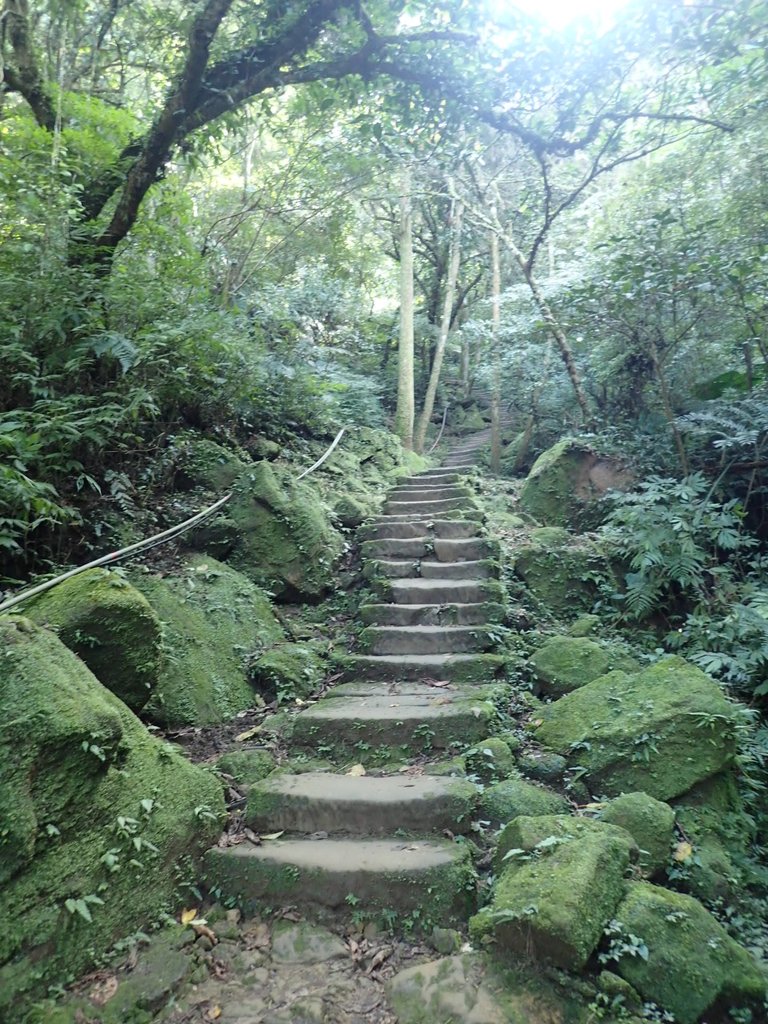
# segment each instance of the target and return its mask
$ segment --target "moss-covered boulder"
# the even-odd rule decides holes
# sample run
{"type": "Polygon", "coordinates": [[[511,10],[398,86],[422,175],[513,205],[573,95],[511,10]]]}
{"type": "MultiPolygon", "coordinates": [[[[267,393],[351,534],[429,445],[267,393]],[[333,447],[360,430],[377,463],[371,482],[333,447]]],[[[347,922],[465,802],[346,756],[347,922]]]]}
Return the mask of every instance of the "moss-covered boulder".
{"type": "Polygon", "coordinates": [[[540,712],[535,738],[568,759],[570,766],[582,768],[592,792],[614,797],[627,792],[643,791],[659,800],[668,801],[722,770],[734,760],[739,710],[725,698],[719,686],[699,669],[677,657],[669,657],[632,676],[614,672],[566,695],[540,712]]]}
{"type": "Polygon", "coordinates": [[[544,526],[567,526],[581,531],[595,528],[605,518],[599,502],[609,491],[627,489],[633,482],[632,474],[615,459],[596,452],[588,443],[577,438],[565,438],[539,456],[526,479],[520,494],[520,507],[544,526]]]}
{"type": "Polygon", "coordinates": [[[675,806],[677,820],[692,848],[690,855],[680,860],[678,851],[669,870],[677,886],[705,901],[728,900],[743,886],[742,872],[739,865],[755,839],[756,822],[754,817],[746,812],[736,791],[732,793],[733,778],[717,777],[710,789],[710,802],[696,802],[704,797],[704,787],[684,796],[675,806]]]}
{"type": "Polygon", "coordinates": [[[323,662],[319,643],[314,642],[282,643],[268,650],[251,663],[251,677],[260,693],[270,700],[277,699],[280,704],[308,697],[316,690],[323,676],[323,662]]]}
{"type": "Polygon", "coordinates": [[[16,1019],[23,1002],[49,985],[84,971],[119,938],[147,925],[164,911],[176,912],[181,904],[175,888],[182,881],[193,881],[197,857],[216,836],[224,811],[221,785],[212,774],[191,765],[170,746],[154,739],[123,702],[108,690],[56,636],[26,619],[0,618],[0,640],[5,655],[0,660],[0,699],[4,712],[0,722],[0,916],[0,1019],[16,1019]]]}
{"type": "Polygon", "coordinates": [[[591,611],[600,593],[600,580],[615,590],[618,586],[617,577],[599,542],[589,537],[575,537],[564,530],[552,528],[538,528],[530,531],[526,539],[518,540],[506,553],[516,576],[523,582],[530,593],[545,608],[563,618],[571,618],[591,611]]]}
{"type": "Polygon", "coordinates": [[[488,783],[505,779],[515,771],[515,758],[509,746],[502,739],[491,737],[481,741],[468,750],[465,755],[465,768],[468,774],[476,777],[481,783],[488,783]]]}
{"type": "Polygon", "coordinates": [[[370,507],[358,498],[351,495],[343,495],[334,504],[333,511],[340,525],[346,529],[355,529],[361,525],[370,513],[370,507]]]}
{"type": "Polygon", "coordinates": [[[531,817],[567,814],[569,810],[568,802],[558,794],[541,785],[534,784],[521,778],[509,778],[493,785],[487,786],[479,798],[477,815],[482,820],[488,821],[492,827],[498,827],[507,823],[519,816],[527,816],[531,817]]]}
{"type": "Polygon", "coordinates": [[[162,628],[159,618],[143,595],[119,573],[96,567],[64,581],[25,606],[25,614],[36,623],[52,628],[64,643],[85,662],[97,678],[133,710],[140,711],[147,703],[158,681],[163,659],[162,628]]]}
{"type": "Polygon", "coordinates": [[[276,760],[273,754],[265,749],[245,749],[229,751],[219,757],[215,764],[217,770],[230,776],[240,785],[248,787],[266,778],[276,768],[276,760]]]}
{"type": "Polygon", "coordinates": [[[259,698],[250,681],[248,662],[267,648],[283,641],[284,635],[266,595],[244,575],[210,557],[197,554],[187,557],[179,569],[166,575],[137,570],[132,575],[133,583],[145,596],[163,624],[166,655],[155,691],[145,711],[153,720],[166,725],[204,725],[218,723],[257,703],[259,698]]]}
{"type": "Polygon", "coordinates": [[[562,816],[554,817],[517,818],[506,826],[500,839],[498,866],[502,871],[496,882],[492,904],[470,920],[470,936],[476,943],[494,942],[501,949],[575,971],[582,969],[599,942],[606,924],[612,917],[625,892],[625,876],[633,849],[631,837],[616,827],[562,816]]]}
{"type": "Polygon", "coordinates": [[[193,436],[188,439],[184,439],[176,446],[176,461],[177,469],[174,479],[175,488],[185,490],[199,488],[223,493],[231,488],[235,481],[247,467],[248,461],[233,451],[209,439],[193,436]]]}
{"type": "MultiPolygon", "coordinates": [[[[621,946],[617,944],[618,962],[614,969],[632,985],[646,1000],[654,1002],[673,1015],[678,1024],[695,1024],[707,1011],[722,1012],[751,1009],[758,1011],[766,992],[766,980],[751,954],[732,939],[721,925],[694,898],[643,882],[629,884],[627,896],[616,911],[616,920],[625,934],[637,937],[648,949],[648,958],[620,954],[621,946]]],[[[743,1018],[755,1020],[762,1017],[743,1018]]]]}
{"type": "Polygon", "coordinates": [[[667,804],[657,800],[643,792],[636,792],[621,795],[608,803],[600,812],[600,820],[622,827],[634,838],[639,848],[639,865],[647,875],[652,876],[664,868],[669,858],[674,831],[675,817],[673,809],[667,804]]]}
{"type": "Polygon", "coordinates": [[[297,482],[295,470],[261,461],[240,476],[234,486],[234,496],[228,508],[228,519],[233,524],[237,540],[227,560],[258,584],[267,588],[278,600],[307,601],[317,600],[332,588],[334,581],[333,569],[343,546],[342,536],[331,526],[329,510],[314,486],[304,482],[297,482]]]}
{"type": "Polygon", "coordinates": [[[636,660],[622,651],[603,646],[585,637],[554,636],[528,659],[539,690],[553,697],[558,697],[581,687],[613,670],[620,670],[628,673],[639,671],[640,665],[636,660]]]}

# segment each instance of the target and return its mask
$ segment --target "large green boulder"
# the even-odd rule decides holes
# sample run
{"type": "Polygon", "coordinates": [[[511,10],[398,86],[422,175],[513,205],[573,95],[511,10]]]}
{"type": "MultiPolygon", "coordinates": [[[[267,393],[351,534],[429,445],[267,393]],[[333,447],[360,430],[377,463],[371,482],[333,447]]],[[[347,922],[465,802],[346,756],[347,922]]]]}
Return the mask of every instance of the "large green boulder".
{"type": "Polygon", "coordinates": [[[300,642],[284,643],[272,648],[251,662],[251,677],[259,692],[270,700],[276,699],[281,704],[308,697],[316,690],[323,676],[324,663],[321,657],[320,644],[311,642],[300,642]]]}
{"type": "MultiPolygon", "coordinates": [[[[673,1015],[678,1024],[696,1024],[708,1010],[714,1012],[719,1021],[721,1012],[754,1010],[759,1013],[766,990],[766,979],[751,954],[732,939],[710,913],[694,898],[643,882],[629,884],[627,896],[616,911],[615,939],[612,945],[618,960],[614,970],[627,980],[646,1000],[654,1002],[673,1015]],[[623,950],[625,936],[631,936],[647,948],[647,957],[627,955],[623,950]]],[[[763,1016],[743,1017],[744,1020],[762,1020],[763,1016]]]]}
{"type": "Polygon", "coordinates": [[[144,596],[119,573],[96,567],[58,584],[49,591],[25,605],[25,613],[30,619],[55,631],[66,646],[80,657],[103,684],[111,690],[133,710],[138,712],[146,705],[158,681],[163,659],[162,628],[159,618],[144,596]]]}
{"type": "Polygon", "coordinates": [[[480,819],[488,821],[494,828],[507,823],[519,816],[549,816],[569,813],[569,804],[563,797],[542,785],[538,785],[521,778],[509,778],[493,785],[487,786],[479,797],[477,814],[480,819]]]}
{"type": "Polygon", "coordinates": [[[230,563],[273,594],[276,599],[288,601],[316,601],[333,588],[334,582],[334,567],[343,547],[342,535],[331,526],[329,510],[314,486],[304,482],[296,482],[296,470],[260,461],[241,475],[234,486],[234,496],[228,507],[228,519],[234,529],[235,543],[227,558],[230,563]]]}
{"type": "Polygon", "coordinates": [[[176,472],[173,485],[178,489],[189,489],[200,488],[223,493],[229,490],[237,479],[247,467],[247,461],[231,450],[209,439],[192,435],[176,443],[176,472]]]}
{"type": "Polygon", "coordinates": [[[585,637],[555,636],[548,641],[528,659],[539,689],[551,697],[558,697],[581,687],[613,670],[628,672],[639,671],[640,665],[636,660],[623,652],[603,646],[585,637]]]}
{"type": "Polygon", "coordinates": [[[699,669],[677,657],[667,657],[633,676],[614,672],[568,694],[539,712],[536,740],[567,758],[572,767],[580,767],[592,793],[615,797],[624,792],[643,791],[663,802],[682,794],[701,781],[723,770],[734,758],[740,717],[737,707],[726,699],[719,686],[699,669]]]}
{"type": "Polygon", "coordinates": [[[470,937],[477,943],[494,942],[500,949],[518,956],[532,956],[536,959],[572,971],[581,970],[600,941],[605,925],[612,917],[625,892],[624,877],[635,849],[631,837],[615,826],[563,816],[514,819],[502,832],[496,869],[501,871],[496,883],[492,904],[470,920],[470,937]]]}
{"type": "Polygon", "coordinates": [[[49,986],[85,971],[118,940],[179,907],[178,882],[194,882],[197,858],[218,834],[224,810],[221,785],[212,774],[192,765],[170,746],[154,738],[139,721],[54,634],[25,619],[1,617],[0,640],[4,654],[0,666],[0,884],[0,1020],[17,1019],[24,1002],[49,986]]]}
{"type": "Polygon", "coordinates": [[[507,550],[508,558],[516,576],[523,582],[530,593],[547,610],[563,618],[571,618],[591,611],[600,594],[600,580],[614,590],[618,587],[618,580],[601,546],[593,537],[576,537],[559,528],[543,527],[529,531],[527,539],[517,540],[513,547],[507,550]]]}
{"type": "Polygon", "coordinates": [[[600,813],[600,820],[622,827],[635,839],[639,849],[639,866],[650,877],[662,870],[669,860],[674,832],[675,814],[670,806],[642,792],[623,794],[607,803],[600,813]]]}
{"type": "Polygon", "coordinates": [[[147,571],[134,571],[132,581],[145,596],[163,624],[166,655],[154,693],[145,713],[155,721],[165,725],[207,725],[221,722],[254,705],[259,699],[250,679],[249,661],[258,657],[268,648],[283,641],[284,635],[265,593],[244,575],[208,556],[196,554],[187,557],[175,571],[163,575],[147,571]]]}
{"type": "Polygon", "coordinates": [[[582,531],[594,528],[602,522],[604,513],[599,500],[610,491],[627,489],[632,483],[632,475],[618,461],[595,451],[590,444],[577,438],[564,438],[537,458],[524,484],[519,497],[521,509],[545,526],[570,527],[582,531]]]}

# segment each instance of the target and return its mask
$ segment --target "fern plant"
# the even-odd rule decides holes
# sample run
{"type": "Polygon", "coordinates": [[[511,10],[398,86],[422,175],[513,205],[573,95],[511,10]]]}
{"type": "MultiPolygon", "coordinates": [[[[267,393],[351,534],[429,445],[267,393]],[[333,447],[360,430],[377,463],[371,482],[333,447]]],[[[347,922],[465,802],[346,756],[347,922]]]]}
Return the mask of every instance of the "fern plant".
{"type": "Polygon", "coordinates": [[[752,549],[758,542],[743,529],[743,511],[737,500],[723,504],[712,499],[709,482],[698,472],[679,481],[652,476],[642,483],[637,492],[615,496],[613,509],[601,531],[612,552],[629,565],[625,593],[616,596],[623,604],[626,617],[637,621],[659,614],[669,619],[684,615],[686,609],[709,608],[720,600],[722,593],[733,589],[735,561],[752,549]]]}

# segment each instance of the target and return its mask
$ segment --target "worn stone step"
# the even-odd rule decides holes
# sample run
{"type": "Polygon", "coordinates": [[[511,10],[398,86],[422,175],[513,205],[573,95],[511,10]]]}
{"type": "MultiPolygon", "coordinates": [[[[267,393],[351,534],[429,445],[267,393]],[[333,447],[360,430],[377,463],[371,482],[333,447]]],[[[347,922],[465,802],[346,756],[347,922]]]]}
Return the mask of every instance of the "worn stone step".
{"type": "Polygon", "coordinates": [[[438,561],[445,562],[470,561],[500,558],[501,551],[499,541],[488,538],[452,538],[436,537],[433,543],[434,558],[438,561]]]}
{"type": "Polygon", "coordinates": [[[351,917],[353,906],[360,906],[365,912],[389,909],[403,915],[424,907],[424,917],[447,924],[462,923],[473,910],[472,871],[469,846],[444,840],[370,839],[280,840],[257,846],[246,843],[225,849],[213,848],[206,854],[204,864],[208,888],[219,890],[223,903],[235,902],[246,915],[260,914],[265,906],[295,905],[313,909],[317,915],[351,917]]]}
{"type": "Polygon", "coordinates": [[[361,545],[361,554],[364,559],[384,559],[392,557],[398,557],[414,559],[419,559],[426,556],[432,549],[432,539],[428,536],[420,535],[411,537],[389,538],[365,541],[361,545]]]}
{"type": "Polygon", "coordinates": [[[420,538],[427,534],[446,539],[469,539],[479,536],[482,531],[479,521],[475,519],[442,520],[438,519],[412,519],[398,517],[392,522],[389,516],[377,522],[367,523],[358,529],[357,536],[360,541],[378,539],[407,539],[420,538]]]}
{"type": "Polygon", "coordinates": [[[422,578],[410,579],[389,580],[382,590],[382,596],[385,601],[400,604],[456,604],[479,603],[486,601],[503,601],[503,596],[500,583],[492,578],[454,581],[422,578]]]}
{"type": "Polygon", "coordinates": [[[411,502],[444,500],[458,498],[472,497],[472,493],[468,488],[457,486],[416,486],[412,487],[397,487],[388,492],[388,501],[406,501],[411,502]]]}
{"type": "Polygon", "coordinates": [[[503,656],[483,653],[459,654],[442,653],[438,654],[384,655],[350,655],[340,659],[344,667],[345,679],[360,676],[372,681],[378,680],[433,679],[469,683],[489,683],[503,671],[506,661],[503,656]]]}
{"type": "Polygon", "coordinates": [[[494,578],[500,575],[500,567],[498,562],[491,560],[472,560],[453,562],[443,562],[422,560],[419,564],[419,572],[421,577],[425,579],[445,579],[449,580],[494,578]]]}
{"type": "Polygon", "coordinates": [[[359,615],[362,621],[368,625],[393,626],[423,625],[476,625],[502,623],[505,617],[505,608],[501,603],[485,602],[479,603],[428,604],[421,605],[410,604],[374,604],[364,605],[359,608],[359,615]]]}
{"type": "Polygon", "coordinates": [[[245,819],[248,825],[257,832],[270,833],[280,830],[310,834],[320,832],[359,835],[395,834],[399,830],[422,836],[448,829],[457,834],[468,832],[477,795],[477,787],[467,781],[440,777],[399,775],[357,777],[327,773],[312,772],[298,775],[275,775],[253,786],[249,791],[245,819]]]}
{"type": "Polygon", "coordinates": [[[466,479],[464,475],[439,469],[435,471],[431,471],[405,478],[401,482],[399,486],[442,486],[460,482],[466,479]]]}
{"type": "Polygon", "coordinates": [[[384,509],[385,514],[436,514],[458,509],[466,509],[475,507],[472,497],[462,496],[453,498],[415,501],[405,500],[401,501],[388,499],[385,504],[384,509]]]}
{"type": "Polygon", "coordinates": [[[359,640],[361,649],[375,655],[393,654],[397,655],[451,653],[460,653],[489,650],[494,646],[495,640],[490,629],[479,626],[444,625],[410,625],[406,626],[371,626],[362,631],[359,640]]]}
{"type": "MultiPolygon", "coordinates": [[[[412,693],[377,693],[369,676],[361,675],[359,658],[343,659],[352,666],[351,679],[361,680],[357,697],[336,687],[327,696],[298,715],[293,722],[292,745],[313,751],[317,756],[330,755],[341,759],[352,758],[367,763],[382,747],[391,752],[388,760],[405,752],[412,756],[424,751],[445,749],[455,744],[471,743],[487,736],[493,719],[494,709],[490,701],[481,698],[487,695],[483,686],[477,686],[478,696],[473,698],[471,690],[459,685],[450,690],[434,688],[412,693]]],[[[424,676],[443,681],[446,677],[425,671],[424,676]]],[[[405,673],[390,683],[393,687],[405,679],[405,673]]]]}
{"type": "Polygon", "coordinates": [[[426,534],[421,536],[400,538],[395,537],[362,542],[361,553],[364,558],[381,559],[398,558],[420,559],[428,556],[440,562],[450,562],[499,558],[500,548],[498,542],[483,538],[471,539],[457,539],[433,538],[426,534]]]}
{"type": "Polygon", "coordinates": [[[384,577],[390,579],[419,578],[419,567],[420,563],[418,559],[401,560],[387,559],[369,559],[364,566],[364,574],[369,580],[384,577]]]}
{"type": "Polygon", "coordinates": [[[476,469],[476,463],[464,460],[458,461],[451,460],[447,458],[443,464],[444,468],[454,471],[460,471],[468,473],[476,469]]]}
{"type": "Polygon", "coordinates": [[[418,476],[428,479],[434,476],[439,476],[448,473],[455,475],[459,475],[464,480],[464,475],[457,470],[444,467],[443,465],[424,471],[418,476]]]}

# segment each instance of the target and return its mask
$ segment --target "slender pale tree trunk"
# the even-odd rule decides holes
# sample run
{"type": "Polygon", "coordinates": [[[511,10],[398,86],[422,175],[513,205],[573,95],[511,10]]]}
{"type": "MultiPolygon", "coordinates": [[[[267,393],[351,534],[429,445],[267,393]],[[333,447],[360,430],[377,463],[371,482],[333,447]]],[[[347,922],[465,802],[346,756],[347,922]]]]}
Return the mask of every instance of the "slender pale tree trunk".
{"type": "Polygon", "coordinates": [[[399,243],[400,265],[400,318],[397,404],[395,418],[395,430],[406,449],[413,449],[413,441],[415,410],[414,399],[414,294],[411,184],[411,172],[408,168],[404,171],[400,201],[400,220],[399,243]]]}
{"type": "Polygon", "coordinates": [[[658,386],[665,417],[672,432],[678,457],[683,474],[687,476],[690,472],[690,466],[682,435],[677,425],[676,418],[669,389],[664,372],[659,351],[655,340],[650,336],[649,341],[649,352],[658,386]]]}
{"type": "Polygon", "coordinates": [[[498,474],[500,470],[501,452],[500,400],[500,314],[501,276],[499,236],[493,229],[490,234],[491,280],[491,300],[492,322],[491,349],[492,376],[491,387],[491,472],[498,474]]]}
{"type": "Polygon", "coordinates": [[[461,257],[461,236],[463,212],[463,203],[454,199],[451,205],[451,233],[449,249],[449,261],[446,285],[438,338],[423,406],[416,429],[415,448],[418,453],[423,452],[428,427],[431,419],[447,341],[451,326],[451,317],[461,257]]]}
{"type": "Polygon", "coordinates": [[[460,380],[462,397],[466,399],[469,397],[471,387],[470,374],[470,344],[469,337],[466,332],[462,332],[461,345],[460,380]]]}

